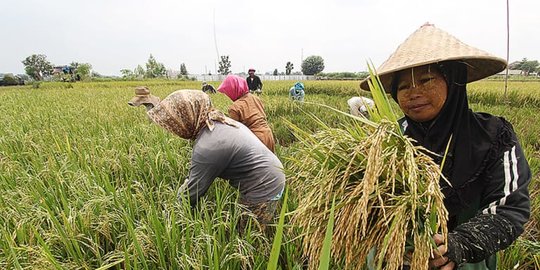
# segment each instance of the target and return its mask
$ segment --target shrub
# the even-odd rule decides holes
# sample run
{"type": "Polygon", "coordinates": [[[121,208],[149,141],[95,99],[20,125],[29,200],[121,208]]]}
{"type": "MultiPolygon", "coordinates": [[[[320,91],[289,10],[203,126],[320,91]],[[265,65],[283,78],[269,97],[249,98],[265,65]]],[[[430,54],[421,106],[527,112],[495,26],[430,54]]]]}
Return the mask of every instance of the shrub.
{"type": "Polygon", "coordinates": [[[19,85],[19,79],[15,76],[12,74],[5,74],[3,79],[1,85],[9,86],[14,85],[19,85]]]}

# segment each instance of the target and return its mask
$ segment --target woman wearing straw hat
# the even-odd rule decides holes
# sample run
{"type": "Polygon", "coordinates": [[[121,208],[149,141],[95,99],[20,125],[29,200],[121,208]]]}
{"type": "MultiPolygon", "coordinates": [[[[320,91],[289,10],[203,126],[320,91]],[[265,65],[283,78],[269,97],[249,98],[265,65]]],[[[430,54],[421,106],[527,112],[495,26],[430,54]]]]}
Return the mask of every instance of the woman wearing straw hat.
{"type": "Polygon", "coordinates": [[[274,216],[274,212],[285,186],[285,177],[280,160],[245,126],[227,117],[221,112],[213,108],[208,95],[199,90],[179,90],[172,93],[147,113],[151,120],[163,128],[182,138],[194,141],[192,156],[189,175],[179,192],[180,195],[187,194],[191,204],[196,204],[199,198],[205,194],[216,177],[228,180],[230,185],[240,190],[240,202],[245,205],[256,215],[260,225],[264,229],[266,224],[270,222],[274,216]]]}
{"type": "MultiPolygon", "coordinates": [[[[484,113],[475,113],[468,108],[466,84],[500,72],[506,67],[506,61],[463,43],[456,38],[430,24],[425,24],[408,38],[381,66],[378,71],[382,84],[399,105],[405,116],[401,123],[406,134],[432,152],[433,159],[443,167],[443,174],[448,181],[441,180],[441,188],[445,196],[445,205],[449,213],[449,236],[436,235],[434,240],[438,247],[429,265],[442,269],[496,269],[496,252],[510,246],[523,231],[530,214],[530,202],[528,190],[531,174],[528,164],[512,126],[503,118],[484,113]]],[[[368,90],[367,81],[362,81],[361,88],[368,90]]]]}
{"type": "Polygon", "coordinates": [[[145,106],[145,107],[147,111],[151,109],[157,105],[160,101],[159,97],[152,95],[151,94],[149,89],[145,86],[139,86],[135,88],[135,97],[132,98],[128,103],[128,105],[132,106],[137,107],[141,105],[145,106]]]}

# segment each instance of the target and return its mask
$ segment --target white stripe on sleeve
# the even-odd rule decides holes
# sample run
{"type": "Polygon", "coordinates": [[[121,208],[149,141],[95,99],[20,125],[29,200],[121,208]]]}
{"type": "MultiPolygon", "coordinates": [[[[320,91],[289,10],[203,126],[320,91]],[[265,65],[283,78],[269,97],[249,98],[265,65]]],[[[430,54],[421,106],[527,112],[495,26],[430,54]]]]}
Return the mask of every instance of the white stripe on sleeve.
{"type": "Polygon", "coordinates": [[[507,197],[513,192],[517,189],[517,180],[519,177],[517,166],[517,158],[515,152],[515,145],[511,150],[504,152],[503,163],[504,174],[505,180],[503,191],[504,195],[500,200],[491,202],[487,208],[482,211],[483,214],[496,214],[496,210],[497,206],[505,205],[507,197]]]}
{"type": "Polygon", "coordinates": [[[509,152],[507,151],[505,152],[504,153],[504,160],[503,162],[505,179],[504,190],[504,197],[500,199],[500,204],[498,205],[504,205],[506,200],[506,198],[510,193],[510,187],[512,179],[512,177],[510,169],[510,163],[509,152]]]}
{"type": "Polygon", "coordinates": [[[516,147],[514,146],[511,151],[512,165],[513,176],[512,190],[510,191],[514,192],[518,187],[518,183],[519,176],[517,163],[518,163],[516,155],[516,147]]]}

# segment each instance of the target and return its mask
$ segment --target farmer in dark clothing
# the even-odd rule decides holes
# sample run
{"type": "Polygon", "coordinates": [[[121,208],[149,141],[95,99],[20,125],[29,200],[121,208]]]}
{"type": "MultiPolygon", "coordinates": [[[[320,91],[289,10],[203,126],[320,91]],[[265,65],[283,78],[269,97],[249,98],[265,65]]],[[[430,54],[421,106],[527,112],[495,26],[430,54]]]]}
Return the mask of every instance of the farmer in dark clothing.
{"type": "MultiPolygon", "coordinates": [[[[435,235],[434,240],[438,247],[433,253],[429,266],[439,269],[497,269],[496,253],[512,244],[523,231],[530,214],[530,200],[528,190],[531,174],[527,161],[511,124],[503,118],[484,113],[475,113],[468,108],[466,84],[503,71],[507,65],[506,61],[463,43],[454,37],[430,24],[425,24],[408,38],[377,71],[384,87],[398,103],[405,116],[400,122],[405,134],[430,151],[432,158],[442,166],[445,180],[441,179],[440,184],[445,197],[445,205],[449,214],[448,235],[435,235]]],[[[367,79],[360,86],[367,90],[367,79]]]]}
{"type": "Polygon", "coordinates": [[[206,93],[213,94],[217,93],[216,89],[211,85],[209,84],[205,81],[203,81],[202,84],[202,91],[206,93]]]}
{"type": "Polygon", "coordinates": [[[250,93],[254,93],[259,94],[262,92],[262,87],[263,85],[261,79],[256,75],[255,74],[255,69],[251,68],[248,71],[249,76],[246,79],[249,89],[250,93]]]}

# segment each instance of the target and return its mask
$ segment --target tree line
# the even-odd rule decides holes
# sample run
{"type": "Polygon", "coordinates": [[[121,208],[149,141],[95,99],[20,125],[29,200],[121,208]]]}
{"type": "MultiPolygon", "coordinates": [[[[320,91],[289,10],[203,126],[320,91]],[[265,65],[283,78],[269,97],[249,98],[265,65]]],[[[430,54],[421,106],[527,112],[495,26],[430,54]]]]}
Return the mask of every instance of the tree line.
{"type": "MultiPolygon", "coordinates": [[[[163,63],[157,61],[151,53],[144,67],[139,65],[133,69],[124,69],[120,70],[123,79],[147,79],[168,77],[167,71],[163,63]]],[[[361,79],[365,78],[365,72],[354,73],[348,72],[322,73],[324,69],[324,60],[321,56],[313,55],[303,60],[301,66],[301,72],[305,75],[318,75],[330,79],[340,78],[361,79]]],[[[47,77],[52,76],[55,71],[53,65],[44,54],[34,54],[25,58],[22,62],[25,68],[25,73],[34,80],[40,81],[47,77]]],[[[85,80],[101,76],[96,72],[92,72],[92,65],[88,63],[71,62],[69,65],[61,66],[61,70],[57,70],[55,75],[58,80],[66,81],[85,80]]],[[[523,75],[527,76],[533,74],[535,75],[540,74],[540,64],[538,60],[529,60],[525,57],[521,61],[517,61],[509,64],[509,69],[516,70],[521,70],[523,75]]],[[[227,75],[231,73],[231,61],[228,55],[222,55],[219,63],[218,74],[227,75]]],[[[287,61],[284,68],[285,72],[279,72],[277,68],[273,71],[273,75],[291,75],[294,68],[294,63],[287,61]]],[[[189,74],[185,63],[180,63],[180,71],[176,78],[180,79],[189,79],[189,74]]],[[[4,80],[8,81],[14,84],[19,84],[21,80],[27,80],[24,78],[18,78],[7,73],[4,80]]]]}
{"type": "MultiPolygon", "coordinates": [[[[140,65],[139,65],[133,69],[124,69],[120,70],[121,74],[124,79],[136,79],[155,78],[168,77],[167,71],[163,63],[157,61],[153,55],[151,54],[146,64],[145,63],[146,68],[140,65]]],[[[303,61],[301,66],[302,74],[307,75],[315,75],[321,73],[324,69],[324,59],[320,56],[309,56],[303,61]]],[[[217,73],[221,75],[227,75],[231,73],[231,60],[228,55],[222,55],[219,60],[217,73]]],[[[185,63],[181,63],[180,68],[180,72],[177,76],[178,79],[188,79],[189,75],[185,63]]],[[[294,65],[292,62],[288,61],[285,65],[285,75],[291,75],[294,65]]],[[[273,75],[279,75],[278,69],[275,69],[273,75]]],[[[207,75],[212,75],[210,71],[207,75]]]]}
{"type": "MultiPolygon", "coordinates": [[[[85,80],[95,76],[101,76],[97,73],[92,71],[92,65],[88,63],[83,63],[73,62],[68,65],[60,66],[55,71],[55,67],[51,62],[47,60],[47,56],[43,54],[32,54],[24,59],[22,63],[25,69],[25,73],[34,80],[41,81],[48,77],[56,75],[58,80],[66,81],[85,80]]],[[[122,78],[127,79],[147,79],[168,77],[167,70],[164,64],[156,60],[156,59],[151,53],[145,65],[146,66],[138,65],[133,69],[121,69],[122,78]]],[[[313,55],[308,57],[302,62],[301,67],[302,74],[307,75],[313,75],[320,74],[324,69],[324,59],[320,56],[313,55]]],[[[224,55],[220,57],[218,74],[226,75],[231,73],[231,61],[228,55],[224,55]]],[[[189,74],[185,63],[180,63],[180,71],[176,78],[188,78],[189,74]]],[[[291,75],[295,65],[289,61],[285,65],[285,75],[291,75]]],[[[279,74],[277,68],[274,71],[274,76],[279,74]]]]}
{"type": "Polygon", "coordinates": [[[57,71],[50,61],[48,61],[46,55],[42,54],[34,54],[25,58],[21,63],[24,65],[25,73],[33,79],[37,81],[42,81],[46,77],[55,75],[60,80],[66,81],[85,80],[100,74],[92,73],[92,66],[88,63],[84,63],[72,62],[68,65],[59,66],[57,71]]]}
{"type": "Polygon", "coordinates": [[[540,74],[540,64],[538,60],[528,60],[527,58],[523,58],[521,61],[517,61],[510,64],[509,65],[509,69],[516,70],[521,70],[523,75],[527,76],[531,74],[536,74],[534,75],[540,74]]]}

